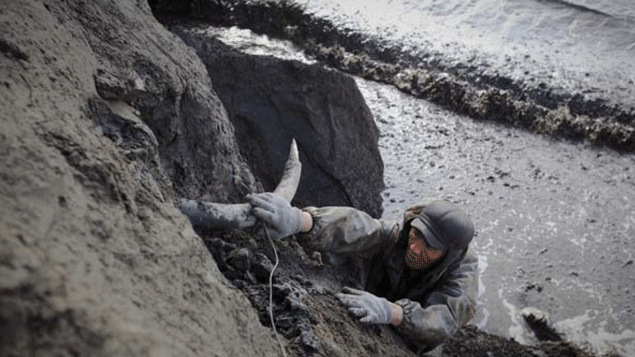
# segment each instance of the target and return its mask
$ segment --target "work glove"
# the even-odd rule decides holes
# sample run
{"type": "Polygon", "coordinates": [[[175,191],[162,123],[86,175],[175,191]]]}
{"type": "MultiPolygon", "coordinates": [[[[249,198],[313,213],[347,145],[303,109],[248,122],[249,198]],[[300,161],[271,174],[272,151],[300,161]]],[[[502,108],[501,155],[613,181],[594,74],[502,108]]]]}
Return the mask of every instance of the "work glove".
{"type": "Polygon", "coordinates": [[[252,206],[252,214],[266,224],[269,233],[273,239],[277,240],[300,232],[302,220],[302,213],[300,209],[293,207],[285,199],[278,195],[270,192],[246,195],[246,197],[252,206]]]}
{"type": "Polygon", "coordinates": [[[392,319],[392,311],[388,300],[374,295],[366,291],[362,291],[347,287],[345,287],[341,290],[345,293],[339,293],[335,295],[348,309],[355,317],[360,318],[360,322],[379,324],[389,324],[392,319]]]}

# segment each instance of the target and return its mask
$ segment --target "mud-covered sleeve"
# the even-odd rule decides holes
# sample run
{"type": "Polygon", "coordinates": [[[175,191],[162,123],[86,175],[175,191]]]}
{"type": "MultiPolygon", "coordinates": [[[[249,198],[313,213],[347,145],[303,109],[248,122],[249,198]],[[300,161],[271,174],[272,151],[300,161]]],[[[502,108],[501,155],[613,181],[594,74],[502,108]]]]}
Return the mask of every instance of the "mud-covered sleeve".
{"type": "Polygon", "coordinates": [[[408,299],[402,299],[394,303],[403,307],[403,322],[395,328],[400,335],[423,351],[431,350],[442,343],[462,326],[474,317],[476,312],[476,296],[478,288],[478,282],[477,259],[470,255],[466,255],[459,265],[449,273],[446,279],[436,286],[433,292],[426,296],[422,303],[408,299]]]}
{"type": "Polygon", "coordinates": [[[302,209],[312,215],[313,221],[312,229],[306,233],[297,235],[298,240],[301,245],[312,250],[335,253],[343,255],[349,254],[366,259],[370,259],[378,252],[389,247],[393,243],[397,223],[375,219],[366,213],[351,207],[306,207],[302,209]]]}

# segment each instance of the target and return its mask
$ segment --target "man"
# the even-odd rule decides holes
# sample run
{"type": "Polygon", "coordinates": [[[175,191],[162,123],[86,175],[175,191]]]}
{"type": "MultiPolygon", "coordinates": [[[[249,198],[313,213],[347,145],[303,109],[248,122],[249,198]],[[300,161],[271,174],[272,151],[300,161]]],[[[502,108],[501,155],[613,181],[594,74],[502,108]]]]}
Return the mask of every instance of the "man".
{"type": "Polygon", "coordinates": [[[302,210],[291,206],[288,202],[272,193],[248,195],[253,214],[267,225],[273,237],[279,239],[295,233],[299,243],[308,249],[361,258],[365,275],[364,284],[365,291],[345,287],[337,297],[362,323],[391,324],[413,351],[430,356],[441,356],[442,342],[475,316],[475,301],[478,283],[476,258],[466,252],[474,234],[474,225],[465,213],[452,203],[442,200],[433,201],[406,209],[403,222],[390,222],[375,219],[363,212],[350,207],[307,207],[302,210]]]}

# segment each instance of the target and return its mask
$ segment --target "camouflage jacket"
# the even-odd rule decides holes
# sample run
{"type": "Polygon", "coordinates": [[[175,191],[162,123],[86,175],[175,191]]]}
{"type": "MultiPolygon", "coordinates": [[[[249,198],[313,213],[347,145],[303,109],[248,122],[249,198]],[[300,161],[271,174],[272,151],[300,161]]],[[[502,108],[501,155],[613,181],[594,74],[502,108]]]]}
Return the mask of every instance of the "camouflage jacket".
{"type": "Polygon", "coordinates": [[[465,249],[455,250],[449,249],[442,260],[434,266],[424,271],[416,271],[408,268],[404,263],[407,248],[407,235],[411,222],[426,205],[422,204],[405,210],[403,222],[392,222],[375,219],[364,212],[348,207],[307,207],[303,209],[313,216],[313,228],[308,233],[298,235],[298,240],[305,248],[345,256],[361,258],[364,272],[363,283],[365,290],[399,305],[404,309],[403,322],[395,328],[414,352],[425,352],[433,349],[475,316],[475,302],[478,286],[477,259],[465,249]]]}

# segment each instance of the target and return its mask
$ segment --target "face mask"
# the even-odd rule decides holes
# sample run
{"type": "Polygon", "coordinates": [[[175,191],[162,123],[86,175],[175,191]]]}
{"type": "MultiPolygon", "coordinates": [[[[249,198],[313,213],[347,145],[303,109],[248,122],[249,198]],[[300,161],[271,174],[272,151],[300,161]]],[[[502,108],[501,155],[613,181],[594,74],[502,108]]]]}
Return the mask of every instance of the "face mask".
{"type": "Polygon", "coordinates": [[[427,245],[421,236],[412,232],[409,234],[408,248],[405,259],[405,264],[412,269],[421,270],[426,269],[442,259],[445,253],[441,250],[437,250],[427,245]],[[422,248],[418,254],[410,247],[415,243],[420,248],[422,248]]]}

